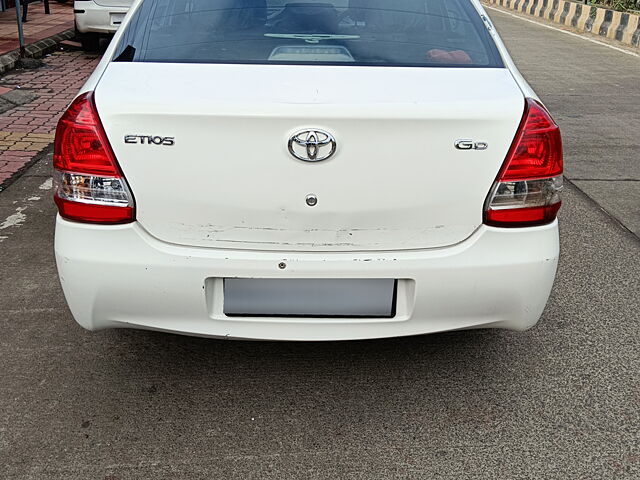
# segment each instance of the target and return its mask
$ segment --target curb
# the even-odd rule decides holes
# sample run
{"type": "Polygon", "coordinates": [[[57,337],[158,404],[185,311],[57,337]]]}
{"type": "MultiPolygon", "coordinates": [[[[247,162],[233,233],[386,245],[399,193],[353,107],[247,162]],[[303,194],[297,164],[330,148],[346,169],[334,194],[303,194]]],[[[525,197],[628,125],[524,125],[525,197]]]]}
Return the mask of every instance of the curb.
{"type": "Polygon", "coordinates": [[[32,156],[26,163],[4,180],[0,182],[0,194],[16,181],[23,176],[26,171],[27,171],[40,161],[53,153],[53,143],[51,143],[44,147],[39,151],[32,156]]]}
{"type": "Polygon", "coordinates": [[[640,15],[621,12],[599,7],[592,6],[568,0],[482,0],[483,3],[491,4],[548,20],[555,23],[571,27],[581,32],[587,32],[620,42],[626,45],[634,47],[640,47],[640,15]]]}
{"type": "MultiPolygon", "coordinates": [[[[53,51],[59,43],[74,38],[76,32],[72,29],[70,29],[49,37],[35,42],[26,46],[25,49],[26,58],[39,58],[53,51]]],[[[0,74],[4,73],[14,68],[20,59],[19,50],[14,50],[0,56],[0,74]]]]}

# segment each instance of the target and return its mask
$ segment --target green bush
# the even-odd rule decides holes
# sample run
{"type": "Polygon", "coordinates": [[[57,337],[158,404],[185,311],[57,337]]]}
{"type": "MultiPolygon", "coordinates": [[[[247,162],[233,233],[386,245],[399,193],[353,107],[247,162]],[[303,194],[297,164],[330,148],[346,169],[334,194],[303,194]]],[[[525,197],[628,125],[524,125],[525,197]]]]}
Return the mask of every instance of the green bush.
{"type": "Polygon", "coordinates": [[[631,10],[632,11],[636,10],[640,10],[640,0],[589,0],[589,4],[593,5],[604,6],[613,9],[623,11],[631,10]]]}

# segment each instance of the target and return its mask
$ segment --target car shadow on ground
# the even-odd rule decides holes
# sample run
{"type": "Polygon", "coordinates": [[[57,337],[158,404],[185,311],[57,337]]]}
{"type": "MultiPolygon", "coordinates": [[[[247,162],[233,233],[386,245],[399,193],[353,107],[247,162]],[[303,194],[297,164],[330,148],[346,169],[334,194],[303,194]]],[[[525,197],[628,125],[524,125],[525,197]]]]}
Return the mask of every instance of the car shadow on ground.
{"type": "Polygon", "coordinates": [[[530,361],[531,351],[540,348],[534,330],[523,333],[494,330],[461,331],[430,335],[378,340],[338,342],[275,342],[214,340],[143,331],[114,330],[93,335],[93,348],[101,351],[101,369],[110,371],[111,379],[116,383],[134,367],[139,377],[148,379],[150,389],[158,388],[158,382],[172,389],[181,385],[190,385],[193,390],[203,392],[221,389],[242,396],[274,397],[289,392],[299,401],[304,392],[315,399],[346,393],[345,400],[351,395],[363,402],[378,401],[382,391],[391,396],[404,393],[415,397],[415,386],[444,388],[442,395],[446,398],[456,398],[450,390],[458,387],[473,388],[484,377],[483,388],[512,381],[518,364],[522,367],[530,361]]]}

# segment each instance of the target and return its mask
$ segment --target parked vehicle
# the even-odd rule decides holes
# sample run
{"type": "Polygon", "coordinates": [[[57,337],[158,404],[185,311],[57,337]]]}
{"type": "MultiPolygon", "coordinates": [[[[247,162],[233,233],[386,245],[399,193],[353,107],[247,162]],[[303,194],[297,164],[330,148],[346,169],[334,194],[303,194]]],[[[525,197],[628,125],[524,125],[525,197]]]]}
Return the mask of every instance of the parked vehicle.
{"type": "Polygon", "coordinates": [[[96,51],[99,47],[100,38],[106,34],[114,34],[120,26],[133,1],[134,0],[76,0],[74,3],[74,10],[76,30],[76,35],[81,42],[84,49],[88,51],[96,51]]]}
{"type": "Polygon", "coordinates": [[[558,222],[563,163],[560,129],[519,73],[478,0],[326,0],[322,3],[279,0],[138,0],[96,70],[59,123],[55,144],[56,258],[63,289],[74,317],[85,329],[138,328],[212,337],[287,340],[342,340],[403,336],[470,328],[502,328],[522,331],[538,323],[552,288],[559,255],[558,222]]]}

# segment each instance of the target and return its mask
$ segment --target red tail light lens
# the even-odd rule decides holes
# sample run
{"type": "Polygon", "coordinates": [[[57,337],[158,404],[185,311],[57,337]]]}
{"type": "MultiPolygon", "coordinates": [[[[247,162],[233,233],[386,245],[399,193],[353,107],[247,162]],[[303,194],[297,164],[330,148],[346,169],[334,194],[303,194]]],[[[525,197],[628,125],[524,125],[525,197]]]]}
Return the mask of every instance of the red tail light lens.
{"type": "Polygon", "coordinates": [[[541,225],[553,222],[556,218],[561,205],[560,193],[562,189],[563,157],[561,136],[559,128],[544,107],[532,99],[527,99],[523,119],[508,155],[488,198],[485,210],[485,224],[500,227],[521,227],[541,225]]]}
{"type": "Polygon", "coordinates": [[[63,218],[80,222],[108,224],[128,223],[134,221],[134,202],[125,179],[120,170],[101,123],[94,102],[93,93],[89,92],[78,97],[71,105],[59,121],[56,133],[53,158],[55,190],[54,199],[63,218]]]}

